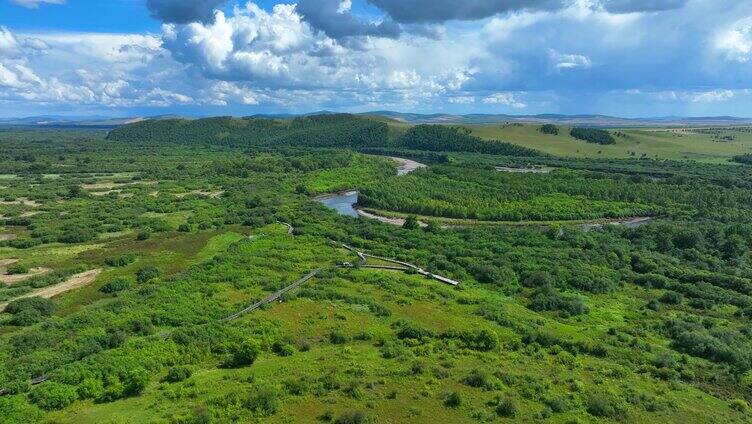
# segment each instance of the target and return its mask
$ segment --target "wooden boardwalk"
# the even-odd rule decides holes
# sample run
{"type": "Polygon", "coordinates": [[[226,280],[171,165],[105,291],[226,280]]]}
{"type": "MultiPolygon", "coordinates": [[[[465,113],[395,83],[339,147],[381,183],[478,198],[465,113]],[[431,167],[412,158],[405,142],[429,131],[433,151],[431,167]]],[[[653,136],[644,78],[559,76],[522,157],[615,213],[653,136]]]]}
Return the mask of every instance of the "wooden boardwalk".
{"type": "Polygon", "coordinates": [[[327,268],[319,268],[307,274],[296,282],[273,293],[261,300],[234,314],[219,321],[222,322],[226,322],[234,320],[263,306],[279,299],[286,293],[299,287],[306,282],[314,277],[327,268]]]}
{"type": "MultiPolygon", "coordinates": [[[[444,283],[454,286],[460,285],[458,282],[445,277],[428,272],[412,264],[396,260],[367,254],[359,251],[342,243],[342,247],[352,252],[356,253],[359,259],[359,266],[369,268],[379,269],[398,270],[404,271],[411,269],[417,273],[444,283]],[[368,258],[372,258],[394,264],[399,266],[379,265],[367,265],[368,258]]],[[[234,320],[263,306],[278,300],[286,293],[299,287],[325,270],[330,269],[342,268],[342,266],[339,265],[331,267],[322,267],[310,272],[292,284],[281,289],[271,294],[259,301],[236,313],[220,320],[220,322],[226,322],[234,320]]]]}

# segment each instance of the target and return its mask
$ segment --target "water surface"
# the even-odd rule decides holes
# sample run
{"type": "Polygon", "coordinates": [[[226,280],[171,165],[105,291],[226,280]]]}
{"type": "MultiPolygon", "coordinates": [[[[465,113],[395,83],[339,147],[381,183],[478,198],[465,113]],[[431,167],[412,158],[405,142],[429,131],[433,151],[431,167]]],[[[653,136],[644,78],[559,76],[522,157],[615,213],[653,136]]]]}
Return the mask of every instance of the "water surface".
{"type": "Polygon", "coordinates": [[[354,207],[358,200],[359,193],[356,190],[344,193],[338,193],[326,195],[315,198],[315,200],[345,216],[357,217],[359,216],[354,207]]]}

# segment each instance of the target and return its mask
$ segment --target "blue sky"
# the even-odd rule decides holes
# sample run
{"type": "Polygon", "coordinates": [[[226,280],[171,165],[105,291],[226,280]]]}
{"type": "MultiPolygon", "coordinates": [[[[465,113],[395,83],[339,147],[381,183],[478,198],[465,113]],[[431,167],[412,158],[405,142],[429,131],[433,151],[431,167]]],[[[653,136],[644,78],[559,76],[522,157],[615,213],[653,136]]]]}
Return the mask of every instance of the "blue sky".
{"type": "Polygon", "coordinates": [[[299,0],[295,2],[227,0],[0,0],[0,117],[50,114],[124,116],[167,114],[214,115],[288,112],[393,110],[413,112],[538,114],[543,113],[585,114],[596,113],[623,116],[702,116],[717,115],[752,116],[752,2],[724,0],[443,0],[299,0]]]}

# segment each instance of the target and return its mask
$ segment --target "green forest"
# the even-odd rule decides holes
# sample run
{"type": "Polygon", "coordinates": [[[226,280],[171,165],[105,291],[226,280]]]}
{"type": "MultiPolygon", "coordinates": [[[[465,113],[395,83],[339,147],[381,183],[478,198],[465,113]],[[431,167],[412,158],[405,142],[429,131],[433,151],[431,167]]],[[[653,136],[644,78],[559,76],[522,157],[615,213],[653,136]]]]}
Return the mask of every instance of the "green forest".
{"type": "Polygon", "coordinates": [[[745,165],[642,159],[581,159],[557,157],[499,141],[478,139],[459,127],[422,125],[396,130],[383,120],[347,115],[325,115],[287,119],[233,118],[143,121],[111,130],[4,128],[0,129],[0,394],[0,423],[472,423],[511,422],[746,423],[752,421],[752,255],[752,169],[745,165]],[[358,191],[357,208],[376,218],[345,216],[321,203],[320,195],[358,191]],[[407,169],[407,158],[425,165],[407,169]],[[272,302],[263,300],[292,286],[272,302]],[[227,320],[258,302],[261,306],[227,320]]]}

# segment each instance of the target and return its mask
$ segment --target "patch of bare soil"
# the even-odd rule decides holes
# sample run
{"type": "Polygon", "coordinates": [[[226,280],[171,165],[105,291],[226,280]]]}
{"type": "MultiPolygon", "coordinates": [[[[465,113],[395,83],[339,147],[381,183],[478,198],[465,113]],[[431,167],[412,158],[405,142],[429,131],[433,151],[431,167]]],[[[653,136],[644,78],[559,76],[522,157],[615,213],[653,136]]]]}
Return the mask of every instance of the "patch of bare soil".
{"type": "Polygon", "coordinates": [[[30,269],[27,274],[18,274],[10,275],[6,274],[8,266],[18,261],[17,259],[4,267],[0,267],[0,271],[3,273],[0,276],[0,282],[5,284],[10,285],[25,281],[33,277],[40,275],[46,274],[52,271],[51,269],[42,267],[34,268],[30,269]]]}
{"type": "MultiPolygon", "coordinates": [[[[14,299],[15,300],[22,298],[36,297],[51,298],[63,293],[80,288],[92,283],[99,275],[103,271],[100,269],[95,269],[74,275],[64,282],[59,284],[43,288],[36,290],[14,299]]],[[[4,303],[0,303],[0,311],[3,311],[10,301],[4,303]]]]}
{"type": "Polygon", "coordinates": [[[101,181],[101,182],[85,184],[81,184],[81,187],[86,190],[98,191],[105,190],[111,190],[117,188],[119,188],[136,185],[154,185],[158,183],[158,181],[136,181],[124,183],[118,183],[111,181],[101,181]]]}
{"type": "Polygon", "coordinates": [[[149,193],[149,196],[154,197],[158,197],[158,196],[160,192],[158,191],[153,191],[149,193]]]}
{"type": "Polygon", "coordinates": [[[123,191],[119,189],[114,189],[112,190],[103,191],[95,192],[90,192],[91,195],[97,197],[102,197],[108,195],[112,193],[120,193],[123,191]]]}
{"type": "Polygon", "coordinates": [[[183,193],[175,194],[175,197],[179,198],[183,198],[191,195],[195,195],[207,197],[212,198],[219,198],[226,192],[222,191],[208,191],[198,190],[194,190],[189,192],[183,193]]]}
{"type": "MultiPolygon", "coordinates": [[[[361,216],[367,218],[372,219],[388,224],[398,226],[403,226],[406,220],[402,218],[392,217],[387,217],[379,215],[374,214],[362,209],[356,208],[357,213],[361,216]]],[[[421,227],[427,227],[427,224],[421,221],[418,222],[421,227]]]]}
{"type": "Polygon", "coordinates": [[[19,217],[24,218],[32,217],[37,215],[41,213],[41,211],[28,211],[30,212],[25,212],[19,215],[19,217]]]}
{"type": "Polygon", "coordinates": [[[0,205],[22,205],[32,207],[36,207],[40,206],[40,204],[34,201],[24,197],[22,197],[11,201],[1,200],[0,201],[0,205]]]}
{"type": "Polygon", "coordinates": [[[5,274],[7,271],[7,267],[19,261],[20,260],[16,258],[13,258],[9,259],[4,259],[0,260],[0,274],[5,274]]]}
{"type": "Polygon", "coordinates": [[[4,234],[0,233],[0,241],[4,241],[15,240],[17,237],[17,235],[8,233],[4,234]]]}
{"type": "Polygon", "coordinates": [[[398,164],[397,171],[398,175],[404,175],[412,172],[418,169],[427,167],[427,165],[411,160],[402,158],[394,157],[390,158],[398,164]]]}

